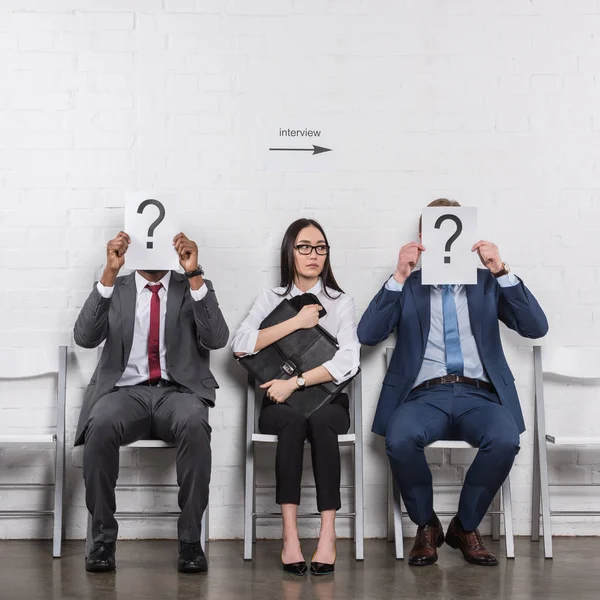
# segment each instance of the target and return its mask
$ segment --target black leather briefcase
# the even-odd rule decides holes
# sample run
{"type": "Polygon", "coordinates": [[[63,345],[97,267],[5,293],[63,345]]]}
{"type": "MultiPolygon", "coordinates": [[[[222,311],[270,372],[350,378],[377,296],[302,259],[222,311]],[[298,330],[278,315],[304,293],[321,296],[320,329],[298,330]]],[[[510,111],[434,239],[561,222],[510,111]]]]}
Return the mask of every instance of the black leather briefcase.
{"type": "MultiPolygon", "coordinates": [[[[273,379],[290,379],[321,365],[331,359],[339,348],[337,340],[322,327],[318,325],[309,329],[300,329],[272,344],[254,355],[238,358],[238,362],[262,384],[273,379]]],[[[338,385],[332,382],[307,387],[303,390],[297,390],[284,402],[308,416],[322,406],[330,402],[349,384],[350,380],[338,385]]],[[[260,329],[265,329],[294,317],[305,304],[321,304],[313,294],[304,294],[288,300],[284,300],[261,322],[260,329]]],[[[324,316],[322,309],[320,317],[324,316]]]]}

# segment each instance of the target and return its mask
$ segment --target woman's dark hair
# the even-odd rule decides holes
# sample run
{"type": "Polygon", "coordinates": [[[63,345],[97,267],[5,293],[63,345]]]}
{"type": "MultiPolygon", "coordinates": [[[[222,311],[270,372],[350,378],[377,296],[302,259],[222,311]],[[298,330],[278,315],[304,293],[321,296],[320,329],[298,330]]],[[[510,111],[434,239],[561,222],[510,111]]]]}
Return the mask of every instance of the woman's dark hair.
{"type": "MultiPolygon", "coordinates": [[[[295,249],[296,239],[300,231],[305,228],[312,226],[318,229],[321,233],[326,244],[329,246],[325,232],[319,223],[312,219],[303,218],[295,221],[287,228],[282,241],[280,255],[280,286],[285,287],[285,291],[280,295],[285,296],[291,291],[296,273],[295,262],[295,249]]],[[[327,291],[328,287],[343,294],[343,292],[334,277],[331,267],[330,260],[330,252],[326,257],[323,269],[320,276],[322,280],[325,294],[330,297],[327,291]]]]}

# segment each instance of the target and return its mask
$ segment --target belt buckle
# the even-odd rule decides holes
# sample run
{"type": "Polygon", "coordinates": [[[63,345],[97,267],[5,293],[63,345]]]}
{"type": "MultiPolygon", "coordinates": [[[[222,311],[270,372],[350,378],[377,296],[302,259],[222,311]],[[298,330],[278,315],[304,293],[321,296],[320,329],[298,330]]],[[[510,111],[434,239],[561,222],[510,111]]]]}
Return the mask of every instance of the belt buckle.
{"type": "Polygon", "coordinates": [[[458,375],[454,374],[447,374],[449,375],[442,376],[442,383],[446,384],[453,383],[458,383],[458,375]]]}

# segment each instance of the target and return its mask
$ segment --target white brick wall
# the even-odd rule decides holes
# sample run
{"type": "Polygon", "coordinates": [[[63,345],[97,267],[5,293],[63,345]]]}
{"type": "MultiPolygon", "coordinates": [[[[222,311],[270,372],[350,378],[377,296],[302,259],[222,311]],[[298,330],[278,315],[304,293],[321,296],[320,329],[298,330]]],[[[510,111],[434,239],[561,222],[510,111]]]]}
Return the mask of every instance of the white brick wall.
{"type": "MultiPolygon", "coordinates": [[[[600,262],[596,248],[600,227],[600,173],[598,168],[600,67],[600,3],[596,0],[453,0],[277,0],[258,2],[223,0],[1,0],[0,13],[0,340],[2,346],[72,343],[71,327],[102,260],[104,243],[122,226],[125,191],[154,186],[172,191],[186,201],[187,233],[200,243],[202,264],[215,285],[230,328],[235,330],[258,290],[276,282],[278,244],[286,224],[303,214],[321,220],[331,239],[336,276],[356,301],[359,315],[393,267],[399,246],[414,237],[419,209],[435,197],[448,196],[480,208],[481,235],[498,243],[504,257],[532,289],[549,315],[552,341],[569,345],[597,345],[600,338],[600,262]],[[276,112],[315,119],[338,132],[339,168],[329,173],[288,175],[264,172],[264,135],[276,112]]],[[[212,537],[242,536],[243,376],[225,349],[214,354],[213,365],[221,386],[213,419],[212,537]]],[[[385,535],[385,472],[382,440],[368,433],[384,369],[384,348],[364,351],[365,487],[367,536],[385,535]]],[[[45,428],[51,381],[43,379],[23,391],[0,381],[0,429],[45,428]]],[[[527,423],[533,425],[531,343],[506,332],[504,346],[516,376],[527,423]]],[[[548,412],[574,429],[596,426],[600,410],[591,396],[585,405],[571,388],[559,388],[548,412]]],[[[526,432],[514,471],[516,532],[526,534],[530,531],[531,431],[526,432]]],[[[559,480],[600,481],[600,452],[552,452],[552,476],[559,480]]],[[[1,481],[48,480],[49,456],[1,449],[1,481]]],[[[171,458],[158,452],[123,452],[122,481],[173,478],[171,458]]],[[[80,451],[69,448],[67,537],[83,537],[85,517],[80,451]]],[[[84,387],[93,369],[95,353],[74,348],[69,370],[68,419],[71,444],[84,387]]],[[[436,480],[462,481],[467,452],[434,455],[436,480]]],[[[1,520],[0,537],[50,535],[48,523],[1,520]]],[[[174,536],[173,523],[124,522],[123,536],[174,536]]],[[[173,504],[174,495],[119,493],[120,508],[173,504]]],[[[558,533],[600,533],[600,520],[564,518],[554,525],[558,533]]],[[[556,505],[598,505],[598,497],[562,488],[556,505]]],[[[45,496],[1,491],[0,505],[42,504],[45,496]]],[[[439,507],[455,503],[445,491],[438,495],[439,507]]],[[[280,535],[276,521],[258,535],[280,535]]],[[[301,524],[304,533],[314,533],[316,524],[301,524]]],[[[258,470],[262,481],[270,470],[258,470]]]]}

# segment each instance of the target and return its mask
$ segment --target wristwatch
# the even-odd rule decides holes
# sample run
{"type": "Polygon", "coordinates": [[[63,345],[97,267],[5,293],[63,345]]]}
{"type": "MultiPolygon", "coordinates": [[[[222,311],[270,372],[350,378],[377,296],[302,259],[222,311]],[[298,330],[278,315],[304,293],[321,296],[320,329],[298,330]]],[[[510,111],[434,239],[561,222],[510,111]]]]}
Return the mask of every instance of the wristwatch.
{"type": "Polygon", "coordinates": [[[502,264],[502,268],[499,272],[492,273],[495,278],[502,277],[500,276],[506,275],[510,272],[510,268],[509,265],[503,262],[502,264]]]}
{"type": "Polygon", "coordinates": [[[306,380],[302,377],[300,376],[296,378],[296,384],[300,389],[304,389],[306,385],[306,380]]]}
{"type": "Polygon", "coordinates": [[[189,279],[190,278],[197,276],[203,276],[204,272],[201,265],[197,265],[199,266],[195,270],[189,271],[184,271],[185,276],[189,279]]]}

